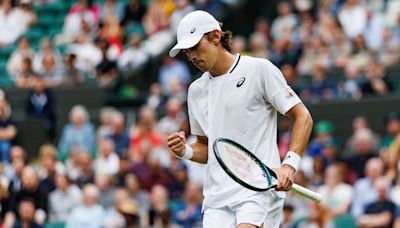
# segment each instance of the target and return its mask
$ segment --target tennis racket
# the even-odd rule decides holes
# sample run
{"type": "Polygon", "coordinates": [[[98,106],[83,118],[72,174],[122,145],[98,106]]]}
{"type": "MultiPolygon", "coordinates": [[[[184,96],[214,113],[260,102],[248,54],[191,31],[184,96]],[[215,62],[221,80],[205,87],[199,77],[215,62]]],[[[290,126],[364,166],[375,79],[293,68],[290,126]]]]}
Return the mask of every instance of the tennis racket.
{"type": "MultiPolygon", "coordinates": [[[[256,191],[266,191],[277,186],[278,181],[276,173],[268,167],[259,159],[255,155],[239,144],[231,140],[223,138],[217,138],[213,144],[213,150],[218,162],[226,173],[234,180],[238,183],[247,188],[256,191]]],[[[292,184],[291,189],[294,192],[315,202],[321,202],[321,195],[297,184],[292,184]]]]}

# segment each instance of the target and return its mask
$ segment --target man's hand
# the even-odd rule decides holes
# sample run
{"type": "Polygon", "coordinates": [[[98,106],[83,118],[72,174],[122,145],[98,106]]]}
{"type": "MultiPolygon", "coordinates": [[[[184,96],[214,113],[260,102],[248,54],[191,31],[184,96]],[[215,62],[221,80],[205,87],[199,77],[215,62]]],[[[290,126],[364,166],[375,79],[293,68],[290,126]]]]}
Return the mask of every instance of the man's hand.
{"type": "Polygon", "coordinates": [[[185,133],[182,131],[178,132],[176,132],[169,135],[167,139],[168,141],[168,148],[176,155],[180,157],[182,157],[185,153],[185,146],[186,142],[185,133]]]}
{"type": "Polygon", "coordinates": [[[289,165],[285,164],[280,168],[273,169],[273,170],[276,174],[278,179],[278,183],[275,189],[278,191],[289,191],[291,187],[294,182],[295,169],[289,165]]]}

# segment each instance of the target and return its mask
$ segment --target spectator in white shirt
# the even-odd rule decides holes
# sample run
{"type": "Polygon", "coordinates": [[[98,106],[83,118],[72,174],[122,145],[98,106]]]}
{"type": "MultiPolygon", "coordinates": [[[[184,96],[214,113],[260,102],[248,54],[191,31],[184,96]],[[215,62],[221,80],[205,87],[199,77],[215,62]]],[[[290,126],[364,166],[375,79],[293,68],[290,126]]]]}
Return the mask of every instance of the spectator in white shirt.
{"type": "Polygon", "coordinates": [[[344,32],[348,38],[352,39],[361,34],[365,28],[367,24],[367,10],[360,4],[359,0],[346,0],[346,1],[339,13],[338,16],[339,21],[344,31],[344,32]]]}
{"type": "Polygon", "coordinates": [[[95,173],[102,172],[112,176],[117,174],[119,170],[119,158],[117,154],[115,152],[115,146],[113,140],[108,138],[104,138],[99,140],[98,147],[98,153],[97,157],[95,161],[95,173]]]}

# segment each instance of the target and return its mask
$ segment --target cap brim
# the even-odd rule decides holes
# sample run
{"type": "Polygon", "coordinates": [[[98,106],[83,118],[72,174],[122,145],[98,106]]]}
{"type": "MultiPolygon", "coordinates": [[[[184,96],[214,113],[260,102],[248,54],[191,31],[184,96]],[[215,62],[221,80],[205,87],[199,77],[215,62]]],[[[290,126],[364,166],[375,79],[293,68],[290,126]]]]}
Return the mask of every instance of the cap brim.
{"type": "Polygon", "coordinates": [[[204,34],[202,34],[197,36],[185,39],[184,39],[180,41],[170,50],[169,55],[169,56],[174,57],[181,51],[179,50],[190,48],[194,46],[200,41],[204,34]]]}

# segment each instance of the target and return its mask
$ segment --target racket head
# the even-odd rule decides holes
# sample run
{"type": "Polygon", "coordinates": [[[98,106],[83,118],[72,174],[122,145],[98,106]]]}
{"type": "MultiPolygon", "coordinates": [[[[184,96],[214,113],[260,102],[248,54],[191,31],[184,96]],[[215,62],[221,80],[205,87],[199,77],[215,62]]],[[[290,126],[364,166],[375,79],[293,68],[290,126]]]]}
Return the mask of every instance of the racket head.
{"type": "Polygon", "coordinates": [[[252,153],[241,145],[232,140],[224,138],[217,138],[213,144],[213,150],[218,162],[226,173],[234,180],[238,183],[247,188],[256,191],[265,191],[276,187],[277,183],[277,178],[275,172],[269,168],[259,159],[252,153]]]}

